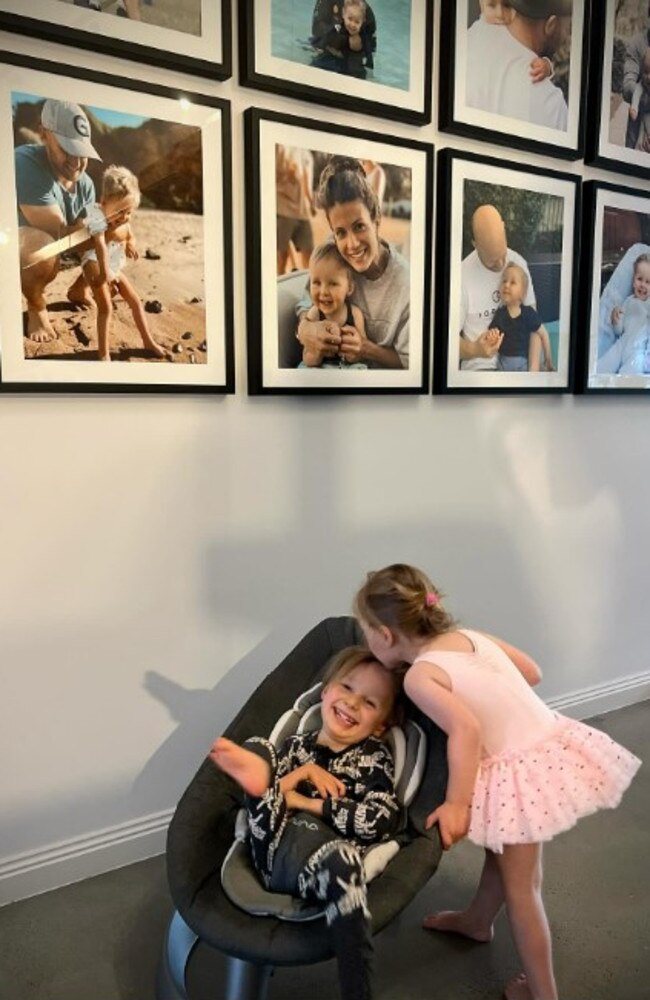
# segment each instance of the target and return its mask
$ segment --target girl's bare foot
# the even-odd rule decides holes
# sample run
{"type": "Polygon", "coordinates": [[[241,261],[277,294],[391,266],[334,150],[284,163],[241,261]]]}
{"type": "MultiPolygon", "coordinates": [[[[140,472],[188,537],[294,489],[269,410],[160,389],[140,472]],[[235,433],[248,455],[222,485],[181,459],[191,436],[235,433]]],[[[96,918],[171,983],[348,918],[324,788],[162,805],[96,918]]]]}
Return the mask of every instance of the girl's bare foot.
{"type": "Polygon", "coordinates": [[[529,989],[526,976],[523,972],[505,985],[504,992],[505,1000],[532,1000],[532,995],[529,989]]]}
{"type": "Polygon", "coordinates": [[[169,360],[171,356],[170,352],[156,343],[154,340],[148,342],[144,342],[144,348],[150,352],[150,353],[159,358],[169,360]]]}
{"type": "Polygon", "coordinates": [[[214,743],[209,753],[210,758],[224,771],[240,784],[244,791],[253,796],[259,797],[268,789],[270,780],[270,768],[267,762],[256,754],[240,746],[225,738],[219,737],[214,743]]]}
{"type": "Polygon", "coordinates": [[[457,933],[476,941],[483,943],[491,941],[493,937],[493,928],[478,925],[465,911],[443,911],[426,916],[423,921],[423,928],[444,932],[457,933]]]}

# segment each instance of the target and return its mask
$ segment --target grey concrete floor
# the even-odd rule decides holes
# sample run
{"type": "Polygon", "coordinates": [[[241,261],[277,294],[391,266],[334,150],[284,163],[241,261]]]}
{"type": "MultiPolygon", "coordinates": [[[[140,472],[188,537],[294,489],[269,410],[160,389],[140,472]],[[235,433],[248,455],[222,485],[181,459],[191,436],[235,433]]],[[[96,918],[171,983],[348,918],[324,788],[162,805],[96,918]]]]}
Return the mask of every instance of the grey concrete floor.
{"type": "MultiPolygon", "coordinates": [[[[0,909],[0,1000],[150,1000],[165,928],[172,909],[166,883],[163,857],[158,857],[0,909]]],[[[545,899],[553,934],[557,977],[562,1000],[650,1000],[650,767],[645,764],[618,809],[589,817],[545,847],[545,899]]],[[[422,916],[431,910],[461,906],[470,897],[482,863],[482,851],[465,842],[446,855],[437,874],[400,917],[376,938],[376,1000],[489,1000],[500,997],[503,983],[519,969],[506,920],[501,915],[492,944],[478,945],[456,937],[425,932],[420,927],[422,916]]],[[[337,1000],[334,963],[317,966],[277,970],[270,984],[269,1000],[337,1000]]],[[[589,720],[649,762],[650,758],[650,701],[589,720]]],[[[223,960],[201,945],[190,962],[189,981],[190,1000],[223,1000],[223,960]]]]}

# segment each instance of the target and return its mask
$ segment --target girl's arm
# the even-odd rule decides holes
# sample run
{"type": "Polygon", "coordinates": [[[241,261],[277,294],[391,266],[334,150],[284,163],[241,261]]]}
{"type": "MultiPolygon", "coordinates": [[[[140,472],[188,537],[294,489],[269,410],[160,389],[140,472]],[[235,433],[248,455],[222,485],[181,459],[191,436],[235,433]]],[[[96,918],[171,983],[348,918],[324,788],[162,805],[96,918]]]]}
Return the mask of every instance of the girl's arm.
{"type": "Polygon", "coordinates": [[[630,105],[629,115],[634,122],[637,119],[640,105],[643,94],[643,86],[639,81],[634,88],[630,105]]]}
{"type": "Polygon", "coordinates": [[[480,756],[480,725],[472,711],[454,694],[437,681],[434,676],[435,666],[425,661],[416,661],[406,673],[404,681],[404,689],[409,698],[434,722],[448,734],[447,757],[449,773],[445,801],[426,820],[427,827],[438,824],[443,847],[447,849],[467,834],[470,821],[470,807],[480,756]]]}
{"type": "Polygon", "coordinates": [[[98,268],[99,266],[98,282],[104,284],[108,282],[109,269],[108,252],[104,235],[103,233],[92,237],[92,242],[97,258],[98,268]]]}
{"type": "Polygon", "coordinates": [[[303,348],[303,360],[305,351],[310,352],[310,356],[319,356],[319,361],[312,361],[312,364],[319,364],[326,357],[334,357],[338,354],[341,342],[341,334],[339,325],[327,320],[318,320],[318,309],[315,310],[315,319],[309,319],[315,306],[308,310],[300,312],[296,335],[303,348]]]}
{"type": "MultiPolygon", "coordinates": [[[[310,367],[319,367],[323,362],[326,357],[330,356],[330,352],[326,352],[321,346],[317,346],[307,339],[307,342],[301,341],[299,333],[300,325],[295,335],[301,344],[302,350],[302,360],[304,364],[310,367]]],[[[319,310],[314,304],[304,316],[304,320],[310,323],[319,323],[319,310]]]]}
{"type": "Polygon", "coordinates": [[[86,214],[85,223],[91,235],[91,241],[96,254],[99,271],[98,280],[102,285],[108,281],[109,265],[105,235],[108,225],[106,218],[99,204],[93,204],[86,207],[86,214]]]}
{"type": "Polygon", "coordinates": [[[130,259],[135,260],[139,259],[139,253],[137,249],[136,239],[130,225],[125,225],[125,230],[124,239],[126,256],[130,259]]]}
{"type": "Polygon", "coordinates": [[[490,635],[488,637],[503,649],[523,676],[530,686],[534,686],[539,683],[542,677],[542,672],[538,665],[527,653],[497,637],[490,635]]]}

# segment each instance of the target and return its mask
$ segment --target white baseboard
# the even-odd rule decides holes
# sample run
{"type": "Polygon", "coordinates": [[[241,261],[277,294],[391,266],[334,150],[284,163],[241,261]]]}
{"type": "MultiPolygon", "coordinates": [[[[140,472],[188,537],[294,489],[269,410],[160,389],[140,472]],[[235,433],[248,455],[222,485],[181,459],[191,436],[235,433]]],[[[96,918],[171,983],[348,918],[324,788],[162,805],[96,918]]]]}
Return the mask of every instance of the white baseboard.
{"type": "MultiPolygon", "coordinates": [[[[0,906],[35,895],[163,853],[167,828],[174,810],[170,809],[115,826],[0,860],[0,906]]],[[[583,719],[650,699],[650,671],[547,699],[548,706],[573,718],[583,719]]]]}
{"type": "Polygon", "coordinates": [[[650,671],[599,684],[563,695],[545,699],[549,707],[572,718],[580,720],[608,712],[650,699],[650,671]]]}
{"type": "Polygon", "coordinates": [[[31,851],[0,859],[0,906],[35,895],[163,853],[165,849],[166,830],[174,810],[163,811],[31,851]]]}

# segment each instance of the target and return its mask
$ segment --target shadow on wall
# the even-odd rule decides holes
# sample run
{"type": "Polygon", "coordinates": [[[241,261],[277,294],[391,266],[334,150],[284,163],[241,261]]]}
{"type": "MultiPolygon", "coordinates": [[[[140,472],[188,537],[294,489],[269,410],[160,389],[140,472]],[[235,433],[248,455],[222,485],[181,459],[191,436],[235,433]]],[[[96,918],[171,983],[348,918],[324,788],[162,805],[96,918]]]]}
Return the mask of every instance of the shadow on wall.
{"type": "MultiPolygon", "coordinates": [[[[218,734],[222,732],[252,691],[315,623],[326,616],[348,613],[354,592],[369,570],[398,560],[424,567],[449,596],[446,604],[467,624],[502,634],[538,657],[548,679],[542,694],[560,694],[642,669],[639,627],[646,559],[635,528],[644,523],[647,499],[641,491],[625,489],[632,461],[642,468],[647,448],[642,419],[632,419],[642,401],[625,401],[630,414],[624,449],[619,438],[620,421],[605,422],[594,402],[566,397],[499,399],[479,397],[445,398],[431,399],[392,400],[389,414],[384,399],[365,397],[362,411],[349,400],[287,400],[275,420],[286,435],[274,435],[258,450],[248,492],[252,523],[258,514],[259,531],[233,530],[225,504],[221,516],[228,531],[203,546],[203,565],[191,570],[206,627],[231,635],[237,631],[264,637],[239,662],[214,663],[220,678],[213,688],[186,689],[157,670],[159,651],[145,659],[144,690],[167,709],[176,726],[133,779],[121,773],[55,797],[23,803],[2,816],[7,842],[24,843],[24,831],[50,831],[49,841],[173,808],[218,734]],[[275,520],[264,519],[267,492],[251,489],[276,464],[292,491],[279,528],[278,498],[273,499],[275,520]],[[431,423],[430,453],[393,445],[412,439],[414,421],[431,423]],[[620,634],[629,638],[625,662],[620,657],[620,634]],[[390,437],[374,432],[390,422],[390,437]]],[[[190,461],[196,472],[195,493],[204,499],[217,497],[222,467],[238,481],[251,458],[239,433],[225,447],[220,469],[205,459],[214,444],[198,437],[190,461]]],[[[248,400],[247,432],[262,434],[269,400],[248,400]]],[[[96,632],[81,642],[80,656],[99,642],[96,632]]],[[[121,641],[126,650],[143,637],[122,632],[121,641]]],[[[97,671],[109,677],[110,666],[98,652],[97,671]]],[[[110,745],[83,750],[110,758],[110,745]]],[[[125,715],[139,712],[137,703],[124,706],[125,715]]]]}
{"type": "MultiPolygon", "coordinates": [[[[429,518],[419,521],[405,517],[398,500],[390,531],[375,526],[365,530],[339,509],[351,487],[337,489],[337,477],[343,474],[335,459],[336,426],[320,420],[309,449],[300,451],[296,483],[296,520],[290,538],[273,534],[216,545],[206,555],[203,595],[225,626],[248,615],[269,632],[263,641],[228,672],[212,690],[187,690],[153,670],[144,677],[145,689],[165,706],[178,726],[150,759],[132,787],[142,812],[164,787],[172,804],[184,790],[216,735],[225,728],[255,688],[314,624],[326,616],[350,613],[352,596],[368,570],[397,561],[412,562],[429,572],[447,595],[446,605],[468,625],[498,633],[530,650],[546,669],[547,685],[541,691],[548,696],[578,690],[608,677],[594,677],[594,662],[607,663],[607,647],[616,645],[601,611],[607,605],[614,616],[624,591],[614,583],[626,541],[616,492],[599,470],[608,466],[595,460],[591,418],[581,420],[571,397],[528,400],[526,413],[512,401],[481,400],[480,411],[468,399],[436,401],[455,412],[462,441],[473,428],[477,448],[461,470],[453,442],[438,448],[428,481],[417,485],[431,496],[429,518]],[[576,433],[556,441],[548,417],[549,406],[572,409],[576,433]],[[576,621],[576,593],[581,607],[589,609],[589,625],[576,621]],[[453,521],[448,518],[452,506],[459,514],[453,521]],[[441,515],[435,515],[438,493],[441,515]],[[309,519],[318,510],[317,524],[309,519]]],[[[373,440],[370,451],[358,458],[367,496],[377,497],[386,473],[384,442],[373,440]]],[[[408,448],[390,457],[390,477],[413,486],[413,460],[408,448]]],[[[298,424],[308,434],[309,415],[298,424]]],[[[600,441],[606,452],[615,442],[600,441]]]]}
{"type": "MultiPolygon", "coordinates": [[[[241,660],[211,689],[189,689],[153,670],[147,671],[143,679],[143,686],[148,693],[166,707],[177,727],[151,758],[133,784],[132,797],[137,801],[139,810],[144,813],[161,808],[161,789],[167,790],[165,800],[170,807],[175,804],[204,758],[215,738],[222,732],[266,675],[276,666],[307,631],[316,624],[315,620],[306,622],[304,629],[294,639],[286,641],[286,648],[277,649],[279,637],[288,635],[282,629],[276,630],[241,660]]],[[[321,617],[326,617],[326,610],[321,617]]]]}

